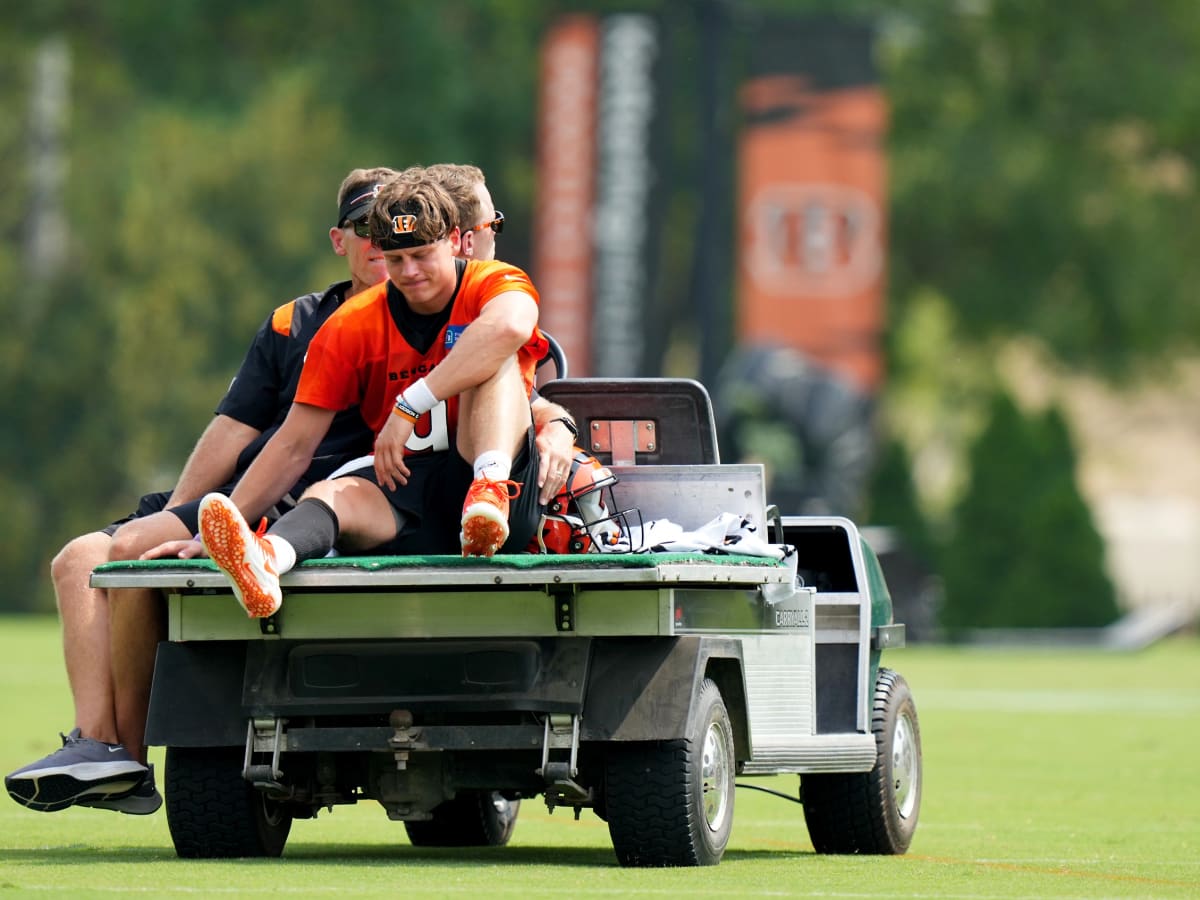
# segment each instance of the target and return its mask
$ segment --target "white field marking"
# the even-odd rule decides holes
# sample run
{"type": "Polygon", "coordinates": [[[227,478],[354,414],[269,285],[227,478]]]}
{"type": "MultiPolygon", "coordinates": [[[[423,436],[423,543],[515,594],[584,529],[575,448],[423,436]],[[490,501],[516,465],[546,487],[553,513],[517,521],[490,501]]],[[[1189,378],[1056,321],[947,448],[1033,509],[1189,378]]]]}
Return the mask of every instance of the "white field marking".
{"type": "Polygon", "coordinates": [[[916,693],[915,698],[919,711],[928,709],[962,711],[997,712],[1113,712],[1162,715],[1192,715],[1200,711],[1200,691],[1116,690],[1107,691],[1085,690],[972,690],[925,688],[916,693]]]}

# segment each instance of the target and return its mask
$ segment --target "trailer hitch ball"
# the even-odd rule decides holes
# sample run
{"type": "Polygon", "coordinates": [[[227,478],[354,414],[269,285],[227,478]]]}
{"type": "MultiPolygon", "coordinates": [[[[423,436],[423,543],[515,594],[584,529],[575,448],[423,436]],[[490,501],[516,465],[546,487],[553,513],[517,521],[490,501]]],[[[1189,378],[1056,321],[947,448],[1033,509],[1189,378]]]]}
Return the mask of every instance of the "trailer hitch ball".
{"type": "Polygon", "coordinates": [[[410,710],[396,709],[391,712],[389,718],[390,727],[397,729],[407,729],[411,727],[413,723],[413,716],[410,710]]]}

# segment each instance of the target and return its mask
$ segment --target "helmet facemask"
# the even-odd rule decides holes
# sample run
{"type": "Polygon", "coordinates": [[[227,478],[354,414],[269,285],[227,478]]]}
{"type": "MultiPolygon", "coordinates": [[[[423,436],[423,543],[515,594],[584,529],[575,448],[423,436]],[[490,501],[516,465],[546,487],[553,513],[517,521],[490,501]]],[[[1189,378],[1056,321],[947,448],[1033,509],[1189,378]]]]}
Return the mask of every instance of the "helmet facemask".
{"type": "Polygon", "coordinates": [[[547,506],[534,542],[537,552],[563,554],[613,551],[619,549],[627,552],[636,549],[631,546],[632,534],[631,519],[636,518],[639,534],[641,522],[640,511],[635,508],[618,511],[612,489],[619,480],[610,470],[585,451],[577,448],[566,484],[547,506]]]}

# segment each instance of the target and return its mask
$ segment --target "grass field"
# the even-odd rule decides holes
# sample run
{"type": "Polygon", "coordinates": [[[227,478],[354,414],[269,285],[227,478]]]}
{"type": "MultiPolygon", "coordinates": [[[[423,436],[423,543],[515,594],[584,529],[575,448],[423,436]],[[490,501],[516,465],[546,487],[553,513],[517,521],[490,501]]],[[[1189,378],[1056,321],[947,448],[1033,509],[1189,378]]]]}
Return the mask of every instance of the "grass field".
{"type": "MultiPolygon", "coordinates": [[[[1168,641],[1135,655],[1087,651],[993,651],[922,647],[891,652],[884,661],[907,677],[916,698],[924,741],[925,782],[920,824],[909,855],[891,858],[817,857],[810,848],[800,806],[755,791],[738,790],[734,834],[722,865],[713,870],[623,870],[614,861],[605,824],[588,811],[578,823],[562,810],[550,817],[539,801],[526,801],[509,847],[467,851],[416,850],[374,802],[296,823],[282,860],[184,862],[173,853],[164,812],[141,818],[82,808],[53,814],[34,813],[0,797],[0,895],[111,894],[321,897],[338,895],[509,896],[941,897],[995,898],[1200,897],[1200,779],[1192,756],[1200,745],[1200,640],[1193,636],[1168,641]]],[[[0,770],[8,772],[49,751],[72,722],[56,624],[51,618],[0,618],[0,689],[6,726],[0,734],[0,770]]],[[[794,776],[749,782],[794,793],[794,776]]]]}

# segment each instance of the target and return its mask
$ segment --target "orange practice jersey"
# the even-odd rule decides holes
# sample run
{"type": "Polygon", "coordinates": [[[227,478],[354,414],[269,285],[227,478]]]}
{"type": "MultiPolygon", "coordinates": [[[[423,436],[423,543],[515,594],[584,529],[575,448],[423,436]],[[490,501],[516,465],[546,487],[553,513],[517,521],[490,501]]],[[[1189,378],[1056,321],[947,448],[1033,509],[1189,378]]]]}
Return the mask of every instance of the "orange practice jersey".
{"type": "MultiPolygon", "coordinates": [[[[398,393],[427,374],[448,355],[463,330],[479,316],[484,306],[497,295],[515,290],[529,294],[537,302],[540,297],[525,272],[502,261],[471,261],[467,263],[447,321],[425,354],[412,347],[400,332],[389,310],[386,280],[349,300],[331,317],[312,339],[294,400],[329,410],[341,410],[358,403],[365,421],[377,435],[392,412],[398,393]]],[[[458,412],[458,399],[452,396],[421,417],[407,446],[408,453],[447,449],[454,446],[458,412]]],[[[537,327],[517,354],[528,391],[532,391],[536,366],[549,346],[537,327]]]]}

